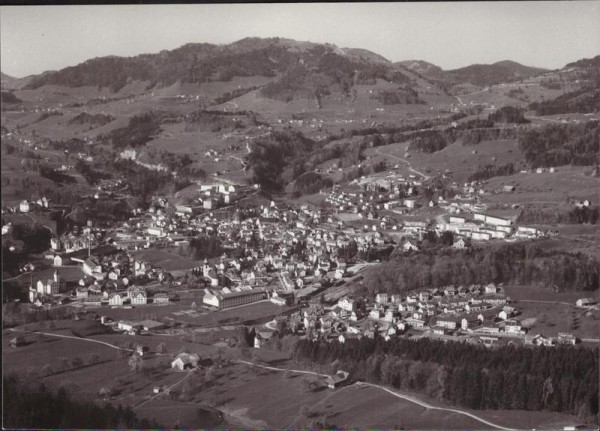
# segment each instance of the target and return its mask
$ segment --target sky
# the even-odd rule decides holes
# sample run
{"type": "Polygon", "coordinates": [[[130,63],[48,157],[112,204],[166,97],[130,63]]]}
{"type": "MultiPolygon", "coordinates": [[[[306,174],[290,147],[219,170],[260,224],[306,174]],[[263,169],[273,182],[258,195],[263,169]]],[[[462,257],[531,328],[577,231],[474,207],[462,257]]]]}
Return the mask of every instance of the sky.
{"type": "Polygon", "coordinates": [[[483,64],[510,59],[527,65],[554,69],[563,67],[566,63],[600,54],[600,1],[539,1],[531,2],[384,3],[324,3],[175,5],[17,6],[0,6],[0,70],[8,75],[20,77],[75,65],[91,58],[109,55],[128,56],[176,48],[188,42],[226,44],[247,37],[281,37],[347,47],[368,49],[394,61],[419,59],[431,62],[445,69],[457,68],[477,63],[483,64]]]}

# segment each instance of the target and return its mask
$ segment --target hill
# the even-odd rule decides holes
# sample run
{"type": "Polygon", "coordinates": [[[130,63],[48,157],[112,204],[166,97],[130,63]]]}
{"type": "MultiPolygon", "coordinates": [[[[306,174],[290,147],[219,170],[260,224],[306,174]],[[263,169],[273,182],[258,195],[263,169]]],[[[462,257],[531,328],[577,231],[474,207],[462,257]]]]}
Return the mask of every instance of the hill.
{"type": "Polygon", "coordinates": [[[406,68],[421,75],[432,78],[441,78],[444,76],[444,72],[442,68],[438,66],[428,62],[421,60],[408,60],[394,63],[406,68]]]}
{"type": "Polygon", "coordinates": [[[146,89],[169,86],[178,83],[200,84],[210,82],[229,82],[235,77],[247,77],[258,76],[270,78],[270,82],[260,91],[262,95],[271,99],[288,101],[299,98],[317,98],[334,93],[349,95],[354,85],[381,79],[398,84],[407,84],[408,78],[400,71],[394,70],[386,59],[374,53],[360,49],[342,49],[330,44],[319,44],[276,38],[263,39],[257,38],[246,38],[228,45],[198,44],[188,44],[176,49],[155,54],[144,54],[128,58],[111,56],[92,59],[75,66],[33,77],[26,87],[31,90],[50,85],[69,87],[79,87],[90,86],[109,89],[113,92],[117,92],[128,84],[137,81],[145,83],[146,89]]]}
{"type": "Polygon", "coordinates": [[[497,84],[517,81],[537,75],[546,71],[545,69],[536,68],[522,65],[512,61],[502,61],[490,65],[482,64],[476,64],[457,69],[446,71],[446,78],[454,83],[468,83],[479,86],[488,86],[497,84]]]}
{"type": "Polygon", "coordinates": [[[30,77],[20,78],[13,77],[6,74],[0,71],[0,85],[1,89],[6,90],[12,90],[19,89],[26,85],[29,81],[30,77]]]}
{"type": "Polygon", "coordinates": [[[470,84],[483,87],[503,83],[512,82],[537,75],[546,71],[545,69],[526,66],[513,61],[507,60],[502,61],[491,64],[476,64],[453,70],[444,70],[440,67],[422,60],[408,60],[395,63],[395,64],[414,72],[434,82],[439,81],[439,85],[446,87],[461,84],[470,84]]]}
{"type": "Polygon", "coordinates": [[[574,62],[569,63],[564,67],[567,68],[571,68],[575,67],[584,68],[588,68],[592,67],[596,68],[600,68],[600,55],[598,55],[594,57],[589,59],[587,58],[578,60],[574,62]]]}

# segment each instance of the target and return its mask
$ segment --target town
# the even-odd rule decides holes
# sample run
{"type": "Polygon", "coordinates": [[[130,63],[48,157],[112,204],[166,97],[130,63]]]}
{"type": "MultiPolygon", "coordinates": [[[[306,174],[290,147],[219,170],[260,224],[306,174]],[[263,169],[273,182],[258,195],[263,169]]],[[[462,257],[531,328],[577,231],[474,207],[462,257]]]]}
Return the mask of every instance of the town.
{"type": "Polygon", "coordinates": [[[600,320],[600,105],[600,58],[593,48],[599,12],[593,2],[509,5],[476,3],[462,5],[402,4],[243,4],[64,7],[0,6],[2,61],[0,104],[1,177],[3,429],[432,429],[596,429],[599,420],[600,320]]]}

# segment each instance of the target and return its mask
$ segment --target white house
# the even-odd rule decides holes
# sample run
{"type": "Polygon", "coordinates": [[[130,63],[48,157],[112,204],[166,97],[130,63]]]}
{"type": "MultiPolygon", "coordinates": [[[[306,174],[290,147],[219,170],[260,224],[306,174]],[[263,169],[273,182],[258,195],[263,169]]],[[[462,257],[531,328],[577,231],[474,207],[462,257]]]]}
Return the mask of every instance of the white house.
{"type": "Polygon", "coordinates": [[[55,255],[53,259],[53,266],[58,267],[62,266],[63,264],[63,260],[61,256],[59,255],[55,255]]]}
{"type": "Polygon", "coordinates": [[[200,357],[196,354],[181,353],[172,361],[171,366],[172,368],[181,371],[183,371],[187,369],[191,369],[197,367],[200,357]]]}
{"type": "Polygon", "coordinates": [[[356,307],[356,301],[347,297],[342,297],[338,302],[338,306],[343,309],[350,312],[354,311],[356,307]]]}

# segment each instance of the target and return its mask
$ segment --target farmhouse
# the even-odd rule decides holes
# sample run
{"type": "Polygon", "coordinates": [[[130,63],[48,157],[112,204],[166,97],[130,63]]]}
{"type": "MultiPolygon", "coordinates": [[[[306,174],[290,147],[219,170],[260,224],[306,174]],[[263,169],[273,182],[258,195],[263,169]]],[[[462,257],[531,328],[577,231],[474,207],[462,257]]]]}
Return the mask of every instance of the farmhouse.
{"type": "Polygon", "coordinates": [[[577,308],[578,307],[587,307],[592,306],[598,303],[598,301],[592,298],[581,298],[576,301],[577,308]]]}
{"type": "Polygon", "coordinates": [[[348,381],[349,373],[344,371],[339,370],[335,375],[327,377],[326,382],[327,386],[331,389],[334,389],[344,385],[348,383],[348,381]]]}
{"type": "Polygon", "coordinates": [[[10,340],[9,343],[10,347],[16,348],[22,346],[26,344],[26,341],[24,337],[22,336],[17,336],[10,340]]]}
{"type": "Polygon", "coordinates": [[[122,320],[124,321],[119,321],[117,324],[117,328],[124,331],[129,332],[138,332],[142,329],[142,325],[138,323],[122,320]]]}
{"type": "Polygon", "coordinates": [[[200,357],[196,354],[181,353],[171,362],[171,368],[182,371],[189,369],[196,368],[198,364],[200,357]]]}

